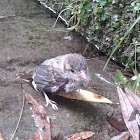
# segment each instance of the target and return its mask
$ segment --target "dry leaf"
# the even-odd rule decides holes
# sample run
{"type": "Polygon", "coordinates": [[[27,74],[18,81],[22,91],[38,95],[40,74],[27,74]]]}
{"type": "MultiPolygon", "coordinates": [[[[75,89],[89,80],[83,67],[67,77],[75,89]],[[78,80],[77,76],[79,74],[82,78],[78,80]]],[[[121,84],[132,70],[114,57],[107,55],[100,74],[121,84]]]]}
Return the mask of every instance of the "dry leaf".
{"type": "Polygon", "coordinates": [[[127,132],[123,132],[119,135],[113,137],[109,140],[128,140],[129,136],[129,131],[127,132]]]}
{"type": "Polygon", "coordinates": [[[121,107],[123,118],[127,127],[129,130],[134,140],[139,140],[139,127],[137,123],[136,119],[130,120],[131,115],[135,112],[135,111],[132,106],[126,95],[120,87],[119,86],[117,87],[119,99],[121,104],[121,107]]]}
{"type": "Polygon", "coordinates": [[[0,134],[0,140],[4,140],[4,139],[1,133],[0,134]]]}
{"type": "Polygon", "coordinates": [[[122,74],[128,76],[132,76],[130,77],[134,76],[134,73],[130,72],[132,71],[121,70],[122,74]]]}
{"type": "Polygon", "coordinates": [[[39,131],[37,131],[31,135],[29,139],[30,140],[41,140],[40,137],[39,131]]]}
{"type": "Polygon", "coordinates": [[[129,136],[130,136],[130,132],[129,131],[119,140],[128,140],[129,136]]]}
{"type": "Polygon", "coordinates": [[[82,132],[78,133],[70,134],[64,137],[65,140],[78,140],[87,139],[93,136],[95,133],[91,131],[86,131],[88,132],[82,132]]]}
{"type": "Polygon", "coordinates": [[[95,140],[101,140],[101,139],[97,134],[94,139],[95,140]]]}
{"type": "Polygon", "coordinates": [[[113,102],[106,98],[102,96],[86,90],[79,89],[79,90],[74,91],[70,93],[60,92],[58,95],[63,97],[71,99],[75,99],[85,101],[95,102],[106,103],[113,104],[113,102]]]}
{"type": "Polygon", "coordinates": [[[137,95],[136,97],[136,93],[135,95],[129,88],[125,87],[125,92],[130,103],[134,109],[140,112],[140,99],[137,95]]]}
{"type": "MultiPolygon", "coordinates": [[[[38,127],[38,131],[40,135],[40,139],[43,140],[51,140],[51,133],[50,128],[49,117],[48,117],[46,112],[43,106],[38,103],[31,95],[27,94],[25,95],[27,96],[25,96],[28,102],[32,104],[32,108],[33,116],[36,126],[38,127]]],[[[32,138],[33,138],[33,136],[29,137],[32,138]]],[[[35,139],[31,139],[29,140],[33,140],[35,139]]],[[[36,133],[35,133],[36,135],[38,134],[36,133]]]]}
{"type": "Polygon", "coordinates": [[[51,139],[54,140],[58,140],[58,138],[60,134],[59,132],[54,138],[51,139]]]}
{"type": "Polygon", "coordinates": [[[29,103],[33,105],[34,104],[37,106],[41,105],[29,94],[27,92],[25,95],[26,99],[28,102],[29,103]]]}
{"type": "MultiPolygon", "coordinates": [[[[122,74],[128,76],[132,76],[130,77],[134,76],[134,73],[130,72],[132,71],[121,70],[120,68],[120,70],[122,74]]],[[[118,70],[119,69],[113,69],[109,71],[114,72],[118,70]]]]}
{"type": "Polygon", "coordinates": [[[114,127],[121,132],[123,131],[123,127],[122,123],[117,120],[116,118],[107,116],[106,120],[114,127]]]}
{"type": "Polygon", "coordinates": [[[56,128],[61,128],[59,129],[63,130],[63,128],[59,126],[52,124],[50,124],[51,127],[56,128]]]}

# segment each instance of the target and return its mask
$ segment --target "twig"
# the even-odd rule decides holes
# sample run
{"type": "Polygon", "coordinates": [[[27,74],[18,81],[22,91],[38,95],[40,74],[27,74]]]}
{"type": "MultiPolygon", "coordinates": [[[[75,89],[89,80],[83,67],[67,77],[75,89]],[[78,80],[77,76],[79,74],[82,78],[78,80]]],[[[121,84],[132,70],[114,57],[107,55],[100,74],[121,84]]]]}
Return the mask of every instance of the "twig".
{"type": "Polygon", "coordinates": [[[7,15],[5,16],[0,16],[0,19],[8,18],[12,17],[16,17],[16,15],[7,15]]]}
{"type": "MultiPolygon", "coordinates": [[[[58,13],[51,8],[52,7],[47,6],[47,4],[43,2],[42,2],[39,0],[38,0],[40,3],[41,4],[46,8],[48,9],[55,14],[56,14],[58,13]]],[[[63,21],[64,21],[65,24],[68,25],[67,21],[61,16],[58,17],[63,21]]]]}
{"type": "Polygon", "coordinates": [[[75,29],[79,24],[81,20],[79,17],[78,20],[76,24],[76,25],[73,26],[69,28],[66,29],[70,31],[71,31],[75,29]]]}
{"type": "MultiPolygon", "coordinates": [[[[25,94],[23,94],[23,99],[22,106],[19,118],[18,122],[14,131],[11,138],[10,139],[10,140],[14,140],[13,139],[17,130],[22,116],[25,103],[25,94]]],[[[21,85],[22,87],[22,84],[21,85]]]]}
{"type": "MultiPolygon", "coordinates": [[[[65,11],[69,9],[70,8],[65,8],[67,9],[63,9],[59,14],[53,26],[52,27],[54,28],[59,18],[60,16],[61,18],[61,14],[65,11]]],[[[68,26],[68,23],[67,24],[68,26]]]]}

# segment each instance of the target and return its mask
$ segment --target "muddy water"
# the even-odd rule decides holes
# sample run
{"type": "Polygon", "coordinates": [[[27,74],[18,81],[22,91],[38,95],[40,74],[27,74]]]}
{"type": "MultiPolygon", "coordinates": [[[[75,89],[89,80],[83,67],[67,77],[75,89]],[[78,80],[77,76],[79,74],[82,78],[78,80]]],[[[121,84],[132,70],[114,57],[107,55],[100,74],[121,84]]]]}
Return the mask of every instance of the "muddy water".
{"type": "MultiPolygon", "coordinates": [[[[0,71],[0,131],[6,140],[9,140],[13,132],[18,120],[22,104],[23,93],[19,83],[15,82],[16,74],[22,71],[27,71],[35,67],[39,64],[44,60],[58,55],[75,52],[78,53],[82,53],[87,44],[82,38],[74,34],[65,31],[63,28],[65,28],[61,23],[57,23],[56,27],[57,29],[53,30],[52,26],[56,19],[51,18],[47,12],[39,6],[29,0],[24,0],[20,1],[16,0],[6,0],[0,2],[0,71]],[[71,40],[64,37],[71,36],[71,40]]],[[[121,120],[120,107],[117,105],[108,105],[96,103],[87,103],[79,101],[74,101],[66,99],[60,97],[56,97],[56,102],[58,103],[59,111],[54,111],[51,107],[47,107],[46,110],[49,116],[53,116],[55,119],[51,119],[51,123],[62,127],[64,129],[52,129],[53,136],[59,132],[60,132],[60,140],[62,140],[62,137],[66,135],[71,133],[85,131],[89,130],[90,131],[97,132],[102,139],[107,140],[111,137],[115,135],[113,130],[106,120],[106,113],[111,114],[121,120]]],[[[111,62],[111,63],[104,72],[102,70],[106,60],[104,57],[96,57],[88,61],[88,63],[92,79],[88,88],[88,90],[98,93],[106,97],[115,102],[118,102],[118,98],[117,96],[116,89],[110,82],[113,83],[111,70],[117,67],[116,65],[111,62]],[[109,82],[105,82],[99,79],[99,74],[109,82]]],[[[31,118],[32,113],[30,109],[30,105],[25,101],[25,105],[22,118],[16,134],[15,135],[14,139],[25,140],[29,139],[29,136],[37,130],[32,117],[31,118]]],[[[24,84],[24,86],[29,93],[41,104],[45,107],[45,101],[42,95],[37,93],[33,90],[28,85],[24,84]]]]}

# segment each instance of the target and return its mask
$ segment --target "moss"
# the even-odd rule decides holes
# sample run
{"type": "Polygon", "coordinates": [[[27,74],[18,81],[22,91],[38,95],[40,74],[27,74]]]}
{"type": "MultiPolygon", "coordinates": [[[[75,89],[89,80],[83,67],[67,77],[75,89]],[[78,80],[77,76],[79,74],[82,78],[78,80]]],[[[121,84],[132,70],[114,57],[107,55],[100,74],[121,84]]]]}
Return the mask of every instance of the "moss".
{"type": "Polygon", "coordinates": [[[28,37],[29,40],[32,40],[34,37],[30,35],[28,37]]]}

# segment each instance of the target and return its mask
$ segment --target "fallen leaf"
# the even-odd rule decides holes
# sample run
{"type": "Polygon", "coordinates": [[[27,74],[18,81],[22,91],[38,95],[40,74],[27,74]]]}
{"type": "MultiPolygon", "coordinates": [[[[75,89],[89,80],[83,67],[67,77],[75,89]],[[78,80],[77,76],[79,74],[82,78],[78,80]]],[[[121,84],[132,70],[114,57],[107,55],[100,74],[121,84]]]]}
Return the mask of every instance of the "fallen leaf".
{"type": "Polygon", "coordinates": [[[128,140],[128,139],[130,136],[130,132],[129,131],[119,140],[128,140]]]}
{"type": "Polygon", "coordinates": [[[95,140],[101,140],[101,139],[97,134],[94,139],[95,140]]]}
{"type": "Polygon", "coordinates": [[[29,103],[33,105],[33,104],[37,106],[41,106],[40,105],[30,94],[26,93],[25,95],[26,99],[28,102],[29,103]]]}
{"type": "Polygon", "coordinates": [[[63,128],[59,126],[52,124],[50,124],[51,127],[56,128],[61,128],[59,129],[63,130],[63,128]]]}
{"type": "Polygon", "coordinates": [[[4,139],[1,133],[0,134],[0,140],[4,140],[4,139]]]}
{"type": "Polygon", "coordinates": [[[60,134],[59,132],[54,138],[51,139],[54,140],[58,140],[58,138],[60,134]]]}
{"type": "Polygon", "coordinates": [[[116,118],[107,116],[106,120],[114,127],[121,132],[123,131],[123,127],[122,123],[117,120],[116,118]]]}
{"type": "Polygon", "coordinates": [[[41,140],[40,137],[39,131],[37,131],[31,135],[29,139],[30,140],[41,140]]]}
{"type": "Polygon", "coordinates": [[[86,90],[79,89],[79,90],[74,91],[70,93],[60,92],[58,95],[66,98],[80,100],[85,101],[96,102],[105,103],[114,104],[112,101],[102,96],[86,90]]]}
{"type": "Polygon", "coordinates": [[[78,133],[70,134],[64,137],[64,140],[80,140],[87,139],[93,136],[95,133],[91,131],[86,131],[88,132],[82,132],[78,133]]]}
{"type": "Polygon", "coordinates": [[[129,88],[125,87],[125,92],[130,103],[134,109],[140,112],[140,99],[137,95],[136,97],[136,94],[132,92],[129,88]]]}
{"type": "Polygon", "coordinates": [[[136,119],[130,120],[130,118],[133,113],[134,111],[135,113],[135,111],[127,97],[123,90],[118,86],[117,89],[120,102],[121,106],[121,109],[123,117],[124,120],[126,125],[130,132],[134,140],[139,140],[139,127],[137,123],[136,119]]]}
{"type": "MultiPolygon", "coordinates": [[[[48,117],[46,112],[43,106],[38,103],[32,96],[27,93],[26,92],[25,98],[26,96],[27,101],[32,104],[32,108],[33,116],[35,123],[38,128],[38,131],[31,136],[30,138],[34,138],[36,135],[36,137],[39,135],[37,135],[39,132],[40,138],[42,140],[51,140],[51,133],[50,126],[49,117],[48,117]]],[[[35,139],[31,139],[29,140],[33,140],[35,139]]],[[[38,138],[37,140],[39,140],[38,138]]]]}
{"type": "MultiPolygon", "coordinates": [[[[120,70],[118,71],[121,71],[122,74],[128,76],[132,76],[130,77],[134,76],[134,73],[130,72],[132,71],[120,70]]],[[[109,71],[114,72],[118,70],[118,69],[113,69],[109,71]]]]}
{"type": "Polygon", "coordinates": [[[128,140],[129,136],[129,131],[127,132],[123,132],[119,135],[113,137],[109,140],[128,140]]]}
{"type": "MultiPolygon", "coordinates": [[[[120,131],[114,127],[113,127],[111,132],[115,133],[113,134],[115,135],[119,135],[120,133],[120,131]]],[[[125,124],[125,126],[126,126],[126,125],[125,124]]]]}
{"type": "Polygon", "coordinates": [[[134,73],[130,72],[132,71],[121,70],[121,71],[123,74],[124,75],[133,77],[131,76],[134,76],[134,73]]]}

